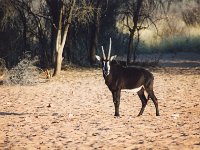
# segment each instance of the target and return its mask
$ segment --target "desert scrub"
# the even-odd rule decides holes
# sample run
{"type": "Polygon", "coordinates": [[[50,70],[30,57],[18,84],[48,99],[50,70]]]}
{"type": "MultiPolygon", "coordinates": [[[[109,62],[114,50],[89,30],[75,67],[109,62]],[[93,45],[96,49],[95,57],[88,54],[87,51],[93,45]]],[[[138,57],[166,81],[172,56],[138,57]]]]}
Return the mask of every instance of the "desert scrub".
{"type": "Polygon", "coordinates": [[[43,71],[43,70],[35,65],[39,62],[38,57],[36,57],[32,59],[30,55],[25,55],[25,58],[20,60],[20,62],[14,67],[8,71],[7,72],[5,76],[5,78],[3,84],[8,85],[35,85],[44,81],[44,79],[42,79],[40,75],[43,71]]]}
{"type": "Polygon", "coordinates": [[[5,60],[1,58],[0,59],[0,77],[3,77],[6,71],[7,71],[6,64],[5,60]]]}

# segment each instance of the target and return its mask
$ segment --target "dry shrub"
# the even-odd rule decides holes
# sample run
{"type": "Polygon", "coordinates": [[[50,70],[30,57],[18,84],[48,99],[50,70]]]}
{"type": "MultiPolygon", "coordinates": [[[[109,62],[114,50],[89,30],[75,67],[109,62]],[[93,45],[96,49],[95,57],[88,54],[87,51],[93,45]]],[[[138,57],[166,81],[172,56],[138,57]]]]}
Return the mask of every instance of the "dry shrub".
{"type": "Polygon", "coordinates": [[[174,16],[168,16],[168,18],[167,22],[163,22],[163,24],[161,25],[159,34],[161,38],[162,39],[171,38],[177,36],[181,36],[186,34],[186,28],[185,24],[181,19],[174,16]],[[177,21],[174,21],[175,20],[177,21]]]}
{"type": "Polygon", "coordinates": [[[4,80],[5,75],[7,72],[6,63],[4,59],[0,58],[0,85],[2,85],[4,80]]]}
{"type": "Polygon", "coordinates": [[[182,12],[182,16],[185,23],[190,26],[199,26],[200,24],[200,6],[197,6],[191,9],[192,8],[189,8],[187,9],[182,12]]]}
{"type": "Polygon", "coordinates": [[[37,62],[39,61],[37,56],[36,58],[35,56],[32,60],[30,55],[26,55],[24,59],[20,60],[20,62],[13,68],[7,72],[6,77],[4,80],[4,84],[9,85],[35,85],[39,83],[44,82],[44,78],[43,80],[40,75],[43,71],[43,70],[36,66],[37,62]]]}
{"type": "Polygon", "coordinates": [[[0,77],[4,76],[5,73],[7,69],[6,68],[6,63],[4,59],[0,58],[0,77]]]}
{"type": "Polygon", "coordinates": [[[159,62],[162,56],[162,54],[156,54],[152,56],[147,57],[149,56],[147,55],[145,56],[144,54],[144,56],[139,58],[134,64],[139,66],[146,67],[155,67],[159,66],[159,62]]]}

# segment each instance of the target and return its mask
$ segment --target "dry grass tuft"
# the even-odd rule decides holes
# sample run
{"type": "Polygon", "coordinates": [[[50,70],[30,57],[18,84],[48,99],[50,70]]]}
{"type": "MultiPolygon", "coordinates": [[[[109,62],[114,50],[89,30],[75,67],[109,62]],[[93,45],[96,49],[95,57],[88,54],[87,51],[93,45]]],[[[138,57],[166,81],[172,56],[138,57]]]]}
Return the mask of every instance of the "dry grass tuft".
{"type": "Polygon", "coordinates": [[[3,84],[8,85],[35,85],[42,82],[46,81],[46,79],[42,78],[41,75],[43,72],[43,70],[35,65],[39,62],[38,57],[31,59],[31,56],[27,54],[24,59],[20,60],[20,62],[15,67],[10,70],[6,72],[5,77],[3,81],[3,84]]]}

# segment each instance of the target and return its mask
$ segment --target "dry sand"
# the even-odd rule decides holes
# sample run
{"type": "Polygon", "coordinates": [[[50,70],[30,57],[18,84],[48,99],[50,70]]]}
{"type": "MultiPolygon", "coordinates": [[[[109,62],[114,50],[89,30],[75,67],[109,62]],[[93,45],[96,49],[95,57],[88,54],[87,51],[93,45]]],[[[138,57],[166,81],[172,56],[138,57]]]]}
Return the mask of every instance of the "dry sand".
{"type": "Polygon", "coordinates": [[[153,71],[155,78],[154,90],[159,100],[160,117],[155,116],[155,109],[152,101],[149,101],[143,115],[139,117],[136,117],[141,107],[141,103],[137,95],[130,93],[123,92],[121,98],[120,112],[122,117],[114,119],[114,109],[111,94],[104,82],[102,75],[101,70],[72,69],[62,72],[62,76],[49,82],[34,86],[0,86],[0,149],[10,149],[14,150],[29,149],[33,150],[36,149],[81,149],[79,150],[102,149],[116,150],[125,149],[129,150],[134,149],[189,149],[200,149],[200,68],[163,68],[153,71]]]}

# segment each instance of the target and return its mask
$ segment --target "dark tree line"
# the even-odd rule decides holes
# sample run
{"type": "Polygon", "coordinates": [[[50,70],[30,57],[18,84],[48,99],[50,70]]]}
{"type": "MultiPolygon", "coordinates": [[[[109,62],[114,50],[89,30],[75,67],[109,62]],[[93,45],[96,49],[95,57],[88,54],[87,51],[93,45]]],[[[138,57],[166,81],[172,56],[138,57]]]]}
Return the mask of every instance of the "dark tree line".
{"type": "MultiPolygon", "coordinates": [[[[54,75],[59,75],[60,73],[63,61],[81,64],[88,64],[93,65],[96,63],[95,56],[101,44],[103,43],[107,44],[109,37],[112,37],[115,44],[112,46],[123,54],[127,54],[127,63],[130,63],[136,59],[136,52],[138,44],[140,41],[140,31],[148,28],[153,25],[156,29],[156,21],[159,20],[160,13],[165,13],[172,2],[171,0],[100,0],[0,0],[0,23],[1,27],[0,34],[0,57],[5,59],[8,67],[11,67],[17,63],[19,58],[23,58],[25,53],[30,52],[32,57],[39,56],[40,60],[40,64],[43,68],[54,67],[54,75]],[[127,36],[122,33],[119,33],[115,23],[123,21],[123,26],[128,29],[129,33],[127,36]]],[[[190,19],[189,17],[190,11],[189,11],[183,15],[186,21],[190,19]]]]}

